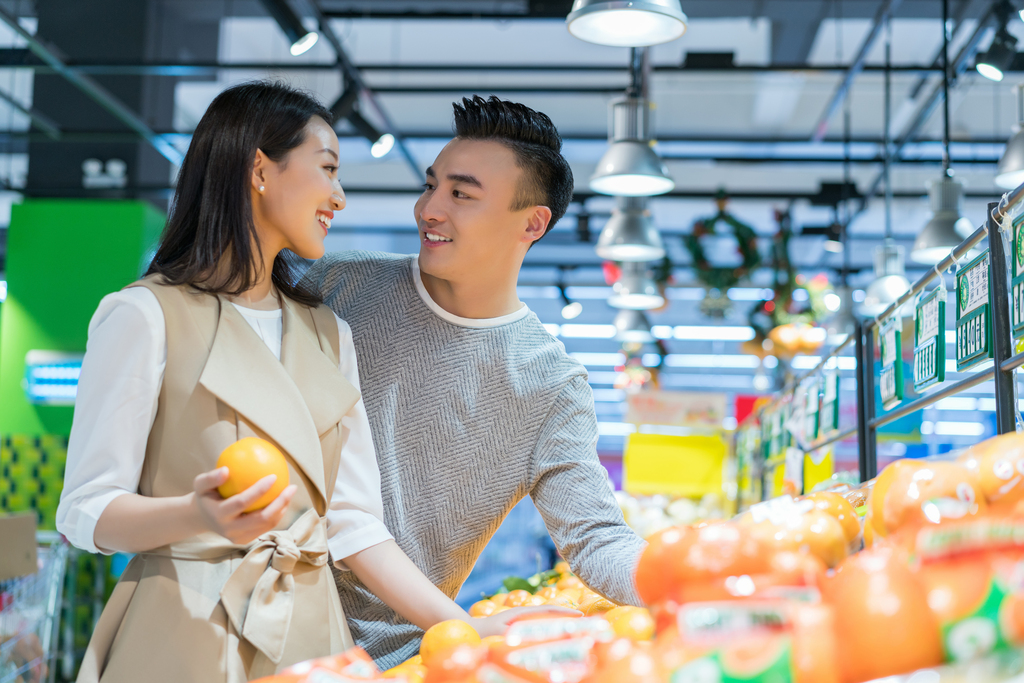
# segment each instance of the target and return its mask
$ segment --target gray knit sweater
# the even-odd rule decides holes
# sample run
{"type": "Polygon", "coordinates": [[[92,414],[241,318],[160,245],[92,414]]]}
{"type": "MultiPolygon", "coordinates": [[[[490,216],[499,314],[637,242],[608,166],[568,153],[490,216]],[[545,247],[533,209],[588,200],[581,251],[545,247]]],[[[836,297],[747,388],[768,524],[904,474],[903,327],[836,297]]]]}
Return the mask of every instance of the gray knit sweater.
{"type": "MultiPolygon", "coordinates": [[[[510,510],[526,495],[531,495],[560,553],[586,584],[616,602],[641,605],[631,576],[644,542],[626,526],[596,453],[597,423],[586,371],[544,328],[533,312],[513,322],[480,330],[451,323],[431,310],[413,284],[413,257],[363,252],[347,252],[326,256],[311,267],[305,279],[352,328],[361,383],[380,469],[386,524],[400,546],[435,585],[454,599],[482,550],[510,510]]],[[[336,572],[337,584],[353,636],[384,669],[415,655],[422,632],[396,615],[348,573],[336,572]]]]}

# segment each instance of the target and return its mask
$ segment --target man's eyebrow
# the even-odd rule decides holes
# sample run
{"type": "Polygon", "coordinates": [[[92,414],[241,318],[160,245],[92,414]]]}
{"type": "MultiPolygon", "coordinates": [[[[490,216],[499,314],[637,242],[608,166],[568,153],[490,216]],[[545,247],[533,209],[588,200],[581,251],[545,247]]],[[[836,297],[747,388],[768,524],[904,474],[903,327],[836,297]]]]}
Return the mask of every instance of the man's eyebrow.
{"type": "Polygon", "coordinates": [[[326,152],[332,155],[336,161],[339,160],[339,156],[336,152],[331,149],[327,148],[323,148],[318,152],[326,152]]]}
{"type": "Polygon", "coordinates": [[[471,185],[483,189],[481,182],[475,177],[471,175],[459,174],[449,174],[447,177],[449,181],[471,185]]]}

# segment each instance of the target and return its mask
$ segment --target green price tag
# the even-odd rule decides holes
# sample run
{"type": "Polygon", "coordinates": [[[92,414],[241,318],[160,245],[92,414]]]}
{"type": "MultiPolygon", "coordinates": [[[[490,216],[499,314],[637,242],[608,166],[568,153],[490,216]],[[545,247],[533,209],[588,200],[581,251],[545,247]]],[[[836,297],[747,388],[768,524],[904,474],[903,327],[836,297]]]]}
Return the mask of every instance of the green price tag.
{"type": "Polygon", "coordinates": [[[823,438],[839,428],[839,384],[840,380],[838,368],[824,368],[822,375],[822,396],[819,420],[819,436],[823,438]]]}
{"type": "Polygon", "coordinates": [[[808,383],[805,401],[805,414],[804,437],[807,442],[814,441],[818,433],[819,425],[819,412],[821,392],[820,389],[820,377],[815,377],[808,383]]]}
{"type": "Polygon", "coordinates": [[[921,299],[916,306],[915,327],[914,366],[914,390],[919,392],[925,388],[945,380],[945,338],[944,331],[946,290],[940,287],[921,299]]]}
{"type": "Polygon", "coordinates": [[[1015,338],[1024,337],[1024,233],[1024,213],[1013,221],[1013,243],[1012,247],[1013,265],[1011,282],[1012,302],[1011,319],[1012,333],[1015,338]]]}
{"type": "Polygon", "coordinates": [[[993,350],[991,340],[991,308],[989,281],[989,266],[990,256],[987,250],[957,272],[957,298],[956,353],[957,371],[964,371],[984,360],[992,358],[993,350]]]}
{"type": "Polygon", "coordinates": [[[899,317],[895,316],[883,323],[878,332],[881,357],[881,366],[879,384],[883,408],[887,410],[900,403],[903,397],[903,367],[901,349],[901,331],[902,323],[899,317]]]}

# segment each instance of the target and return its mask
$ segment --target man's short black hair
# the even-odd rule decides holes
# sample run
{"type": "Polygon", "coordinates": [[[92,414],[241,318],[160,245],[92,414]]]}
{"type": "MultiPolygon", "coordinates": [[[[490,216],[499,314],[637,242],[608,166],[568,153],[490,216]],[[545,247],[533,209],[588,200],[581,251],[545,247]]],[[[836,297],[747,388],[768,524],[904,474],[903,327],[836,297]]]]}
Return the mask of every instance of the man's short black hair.
{"type": "Polygon", "coordinates": [[[462,104],[454,103],[455,134],[459,139],[492,140],[505,145],[514,153],[517,166],[523,170],[522,181],[514,197],[511,209],[515,211],[535,206],[547,206],[552,214],[545,235],[565,213],[572,198],[574,183],[570,166],[561,154],[562,139],[548,116],[517,103],[502,100],[492,95],[486,100],[479,96],[463,98],[462,104]]]}

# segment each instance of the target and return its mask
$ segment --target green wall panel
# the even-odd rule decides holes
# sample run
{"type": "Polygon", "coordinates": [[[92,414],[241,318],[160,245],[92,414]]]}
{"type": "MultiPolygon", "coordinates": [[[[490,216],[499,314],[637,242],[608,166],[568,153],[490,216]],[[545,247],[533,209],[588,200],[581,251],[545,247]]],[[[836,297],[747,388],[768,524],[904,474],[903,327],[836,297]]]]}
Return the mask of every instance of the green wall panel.
{"type": "Polygon", "coordinates": [[[8,298],[0,310],[0,434],[69,434],[72,420],[73,407],[32,405],[27,401],[22,385],[27,351],[35,349],[74,352],[84,352],[89,321],[102,297],[138,279],[166,221],[164,215],[146,202],[122,200],[29,200],[14,206],[8,236],[6,273],[8,285],[8,298]]]}

